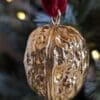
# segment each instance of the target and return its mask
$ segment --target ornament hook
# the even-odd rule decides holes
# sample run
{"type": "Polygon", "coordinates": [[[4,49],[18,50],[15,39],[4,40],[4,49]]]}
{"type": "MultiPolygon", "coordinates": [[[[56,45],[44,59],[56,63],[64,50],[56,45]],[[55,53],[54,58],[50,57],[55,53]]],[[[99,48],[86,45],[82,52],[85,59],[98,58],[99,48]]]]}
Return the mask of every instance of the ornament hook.
{"type": "Polygon", "coordinates": [[[61,12],[58,8],[58,15],[56,17],[52,17],[51,20],[53,25],[59,25],[60,23],[61,16],[61,12]]]}

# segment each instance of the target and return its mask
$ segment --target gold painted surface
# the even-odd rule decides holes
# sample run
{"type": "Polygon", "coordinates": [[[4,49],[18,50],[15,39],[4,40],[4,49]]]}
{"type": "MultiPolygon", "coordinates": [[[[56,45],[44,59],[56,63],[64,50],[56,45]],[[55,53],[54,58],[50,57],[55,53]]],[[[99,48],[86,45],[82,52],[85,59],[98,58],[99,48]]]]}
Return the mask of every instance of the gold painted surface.
{"type": "Polygon", "coordinates": [[[88,52],[84,38],[81,35],[76,29],[70,26],[64,26],[60,25],[62,26],[46,26],[40,27],[33,31],[29,37],[28,41],[24,58],[24,62],[26,73],[27,79],[30,86],[30,87],[40,95],[44,96],[45,97],[49,99],[47,100],[69,100],[71,99],[78,93],[82,86],[86,76],[88,69],[89,65],[89,61],[88,52]]]}

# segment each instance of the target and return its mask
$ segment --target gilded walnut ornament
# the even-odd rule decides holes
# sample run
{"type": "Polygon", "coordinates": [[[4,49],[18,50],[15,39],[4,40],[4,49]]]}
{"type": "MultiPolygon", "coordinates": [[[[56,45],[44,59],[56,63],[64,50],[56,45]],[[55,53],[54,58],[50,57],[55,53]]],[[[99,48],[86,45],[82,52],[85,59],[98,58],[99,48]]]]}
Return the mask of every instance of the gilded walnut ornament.
{"type": "Polygon", "coordinates": [[[49,100],[69,100],[73,98],[78,93],[82,86],[86,77],[89,65],[89,59],[88,52],[85,40],[82,36],[79,31],[74,28],[70,26],[58,25],[47,25],[45,26],[39,27],[30,34],[27,45],[24,58],[24,62],[27,79],[28,82],[31,88],[38,93],[38,94],[43,96],[49,100]]]}

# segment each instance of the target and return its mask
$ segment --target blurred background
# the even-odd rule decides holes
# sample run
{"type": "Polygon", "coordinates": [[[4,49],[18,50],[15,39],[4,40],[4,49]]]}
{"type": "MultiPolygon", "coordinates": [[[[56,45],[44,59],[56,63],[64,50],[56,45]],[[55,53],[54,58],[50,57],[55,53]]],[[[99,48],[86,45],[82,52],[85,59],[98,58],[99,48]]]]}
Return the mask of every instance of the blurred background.
{"type": "MultiPolygon", "coordinates": [[[[43,98],[38,96],[35,92],[30,89],[27,83],[25,73],[23,62],[23,58],[26,44],[29,34],[37,27],[45,24],[50,23],[50,19],[45,13],[42,8],[40,0],[0,0],[0,100],[43,100],[43,98]]],[[[90,52],[90,67],[86,81],[83,87],[79,93],[74,99],[75,100],[100,100],[100,0],[68,0],[68,3],[66,11],[62,18],[62,23],[66,25],[71,25],[75,27],[81,31],[87,42],[90,52]]]]}

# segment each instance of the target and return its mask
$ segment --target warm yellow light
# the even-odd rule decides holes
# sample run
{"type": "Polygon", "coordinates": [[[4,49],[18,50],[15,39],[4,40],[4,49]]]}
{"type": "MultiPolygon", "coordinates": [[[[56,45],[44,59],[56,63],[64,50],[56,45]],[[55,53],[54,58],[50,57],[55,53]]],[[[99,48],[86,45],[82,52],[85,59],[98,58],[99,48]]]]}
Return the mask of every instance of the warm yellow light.
{"type": "Polygon", "coordinates": [[[24,12],[20,11],[17,13],[17,18],[21,20],[25,20],[26,18],[26,14],[24,12]]]}
{"type": "Polygon", "coordinates": [[[6,0],[6,2],[11,3],[13,1],[11,0],[6,0]]]}
{"type": "Polygon", "coordinates": [[[95,60],[99,60],[100,58],[100,54],[98,50],[93,50],[91,53],[93,59],[95,60]]]}

